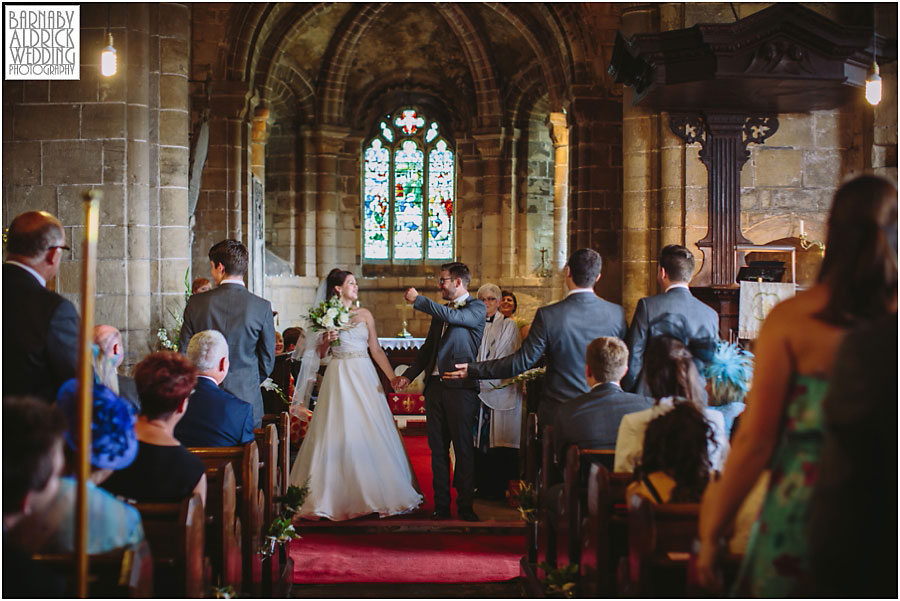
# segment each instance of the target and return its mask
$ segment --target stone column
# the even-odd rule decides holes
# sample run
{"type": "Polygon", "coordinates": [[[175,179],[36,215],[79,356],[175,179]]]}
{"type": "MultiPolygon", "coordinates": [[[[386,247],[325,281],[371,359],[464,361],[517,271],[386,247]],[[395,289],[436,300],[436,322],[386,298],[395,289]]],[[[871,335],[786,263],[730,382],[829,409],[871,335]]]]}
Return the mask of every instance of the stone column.
{"type": "Polygon", "coordinates": [[[349,133],[349,129],[330,125],[320,125],[312,136],[315,152],[316,212],[316,247],[317,275],[321,278],[326,277],[330,270],[337,266],[338,261],[339,189],[338,155],[342,151],[345,139],[349,133]]]}
{"type": "MultiPolygon", "coordinates": [[[[623,210],[622,214],[623,236],[623,285],[622,302],[627,318],[630,319],[638,300],[655,292],[655,245],[651,231],[656,200],[653,183],[657,144],[654,138],[659,127],[658,116],[641,107],[635,107],[632,102],[633,90],[626,86],[623,96],[623,210]]],[[[652,23],[655,10],[652,6],[643,4],[631,4],[622,9],[622,31],[627,37],[635,33],[653,31],[652,23]]]]}
{"type": "Polygon", "coordinates": [[[659,122],[661,148],[660,153],[660,199],[659,248],[672,244],[684,245],[684,195],[685,175],[684,171],[685,149],[682,140],[672,132],[667,125],[669,118],[668,114],[663,113],[659,122]]]}
{"type": "Polygon", "coordinates": [[[317,232],[316,228],[317,220],[316,201],[315,150],[311,131],[308,127],[304,126],[298,129],[298,145],[297,154],[299,155],[297,195],[295,199],[296,214],[298,215],[299,231],[296,240],[295,252],[296,258],[295,273],[304,276],[317,276],[317,232]]]}
{"type": "Polygon", "coordinates": [[[553,227],[554,233],[552,255],[550,259],[550,265],[555,277],[559,275],[568,258],[568,229],[569,151],[569,129],[566,114],[559,112],[549,114],[548,123],[554,151],[554,169],[553,190],[554,194],[553,227]]]}
{"type": "Polygon", "coordinates": [[[482,272],[480,281],[497,281],[502,277],[512,276],[514,270],[515,236],[514,221],[511,228],[510,221],[514,219],[511,209],[511,189],[508,153],[509,138],[502,130],[495,133],[474,135],[482,158],[483,172],[483,207],[481,247],[482,251],[482,272]]]}

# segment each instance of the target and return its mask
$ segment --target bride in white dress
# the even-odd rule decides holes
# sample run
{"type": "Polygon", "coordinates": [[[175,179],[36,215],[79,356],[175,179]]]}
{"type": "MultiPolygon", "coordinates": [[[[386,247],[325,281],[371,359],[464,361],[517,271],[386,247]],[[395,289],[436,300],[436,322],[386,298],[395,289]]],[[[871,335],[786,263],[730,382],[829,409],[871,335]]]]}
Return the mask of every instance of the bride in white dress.
{"type": "MultiPolygon", "coordinates": [[[[325,372],[309,427],[291,471],[290,482],[300,487],[308,480],[309,494],[298,515],[306,519],[326,518],[332,520],[345,520],[374,513],[384,517],[413,511],[423,502],[403,444],[368,352],[392,382],[396,379],[387,357],[379,345],[371,312],[363,308],[351,309],[351,324],[348,329],[323,335],[320,348],[324,352],[331,340],[338,338],[341,345],[330,348],[332,359],[325,372]]],[[[327,292],[339,295],[348,309],[357,298],[358,288],[354,275],[335,269],[327,276],[327,292]]],[[[298,377],[297,388],[303,385],[298,377]]]]}

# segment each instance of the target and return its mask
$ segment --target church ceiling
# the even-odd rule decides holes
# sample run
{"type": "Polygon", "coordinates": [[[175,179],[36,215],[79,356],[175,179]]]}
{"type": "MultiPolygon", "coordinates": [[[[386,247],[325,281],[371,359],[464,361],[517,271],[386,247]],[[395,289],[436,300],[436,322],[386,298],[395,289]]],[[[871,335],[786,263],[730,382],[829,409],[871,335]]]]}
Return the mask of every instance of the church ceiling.
{"type": "Polygon", "coordinates": [[[284,47],[287,54],[294,58],[308,81],[316,81],[320,69],[325,49],[334,35],[337,27],[352,7],[352,3],[332,3],[324,6],[321,11],[314,15],[301,27],[292,32],[290,39],[285,41],[284,47]]]}

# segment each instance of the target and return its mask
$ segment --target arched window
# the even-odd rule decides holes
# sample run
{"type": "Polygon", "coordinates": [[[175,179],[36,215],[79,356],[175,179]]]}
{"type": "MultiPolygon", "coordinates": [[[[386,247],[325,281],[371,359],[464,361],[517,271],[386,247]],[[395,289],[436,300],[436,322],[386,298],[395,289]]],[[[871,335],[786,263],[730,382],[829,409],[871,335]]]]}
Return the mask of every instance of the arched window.
{"type": "Polygon", "coordinates": [[[363,259],[368,262],[391,262],[402,263],[452,260],[455,255],[455,153],[451,142],[443,135],[437,122],[429,120],[414,108],[405,107],[388,116],[378,124],[378,132],[365,144],[363,152],[363,259]]]}

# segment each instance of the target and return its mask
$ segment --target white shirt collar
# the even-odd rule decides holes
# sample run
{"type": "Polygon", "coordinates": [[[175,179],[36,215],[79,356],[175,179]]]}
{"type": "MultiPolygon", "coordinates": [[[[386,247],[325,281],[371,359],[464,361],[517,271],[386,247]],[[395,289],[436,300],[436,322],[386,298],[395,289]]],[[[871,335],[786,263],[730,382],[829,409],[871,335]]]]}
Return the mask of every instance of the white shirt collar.
{"type": "Polygon", "coordinates": [[[689,287],[687,283],[681,282],[677,282],[672,284],[665,289],[665,293],[666,293],[675,288],[683,288],[689,290],[689,287]]]}
{"type": "Polygon", "coordinates": [[[468,293],[465,294],[460,296],[448,302],[458,304],[466,301],[472,296],[468,293]]]}
{"type": "Polygon", "coordinates": [[[12,260],[8,260],[5,262],[17,266],[25,270],[35,277],[41,285],[42,287],[46,287],[46,281],[39,273],[29,266],[19,262],[12,260]]]}
{"type": "Polygon", "coordinates": [[[575,288],[573,289],[568,291],[566,296],[568,297],[569,296],[574,294],[585,293],[594,293],[594,292],[593,288],[575,288]]]}
{"type": "Polygon", "coordinates": [[[219,285],[226,284],[236,284],[247,287],[246,286],[246,285],[242,278],[238,278],[234,279],[225,279],[221,281],[219,285]]]}
{"type": "Polygon", "coordinates": [[[218,384],[215,379],[209,376],[201,374],[198,374],[198,379],[200,378],[204,378],[209,380],[212,381],[218,388],[218,384]]]}

